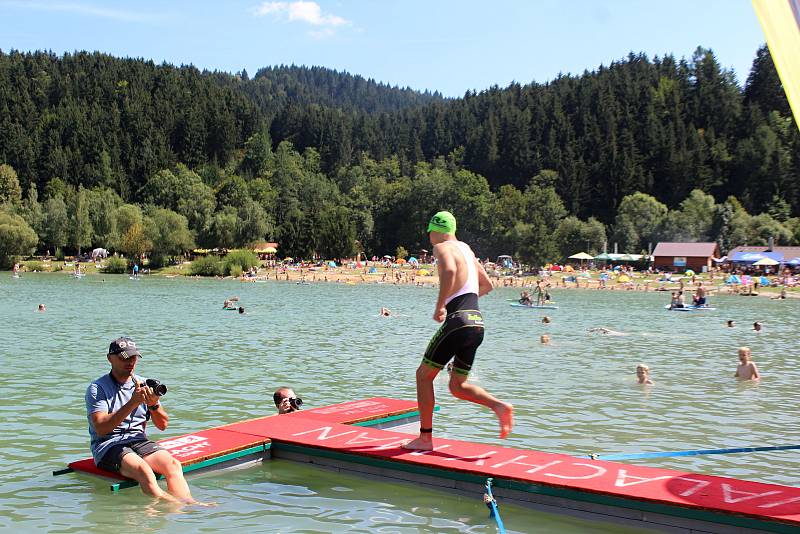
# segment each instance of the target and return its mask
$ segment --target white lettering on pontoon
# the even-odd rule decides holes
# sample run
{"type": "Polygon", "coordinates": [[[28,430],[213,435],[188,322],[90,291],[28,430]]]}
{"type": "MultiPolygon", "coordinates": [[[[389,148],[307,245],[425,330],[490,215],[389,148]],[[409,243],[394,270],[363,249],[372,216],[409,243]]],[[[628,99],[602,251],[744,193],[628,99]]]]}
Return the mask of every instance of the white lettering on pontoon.
{"type": "Polygon", "coordinates": [[[343,444],[348,445],[357,445],[362,444],[379,442],[393,440],[398,439],[394,436],[384,437],[370,437],[367,432],[362,432],[357,436],[350,439],[343,444]]]}
{"type": "Polygon", "coordinates": [[[409,453],[415,456],[420,456],[430,454],[452,446],[449,444],[442,444],[444,445],[436,446],[431,450],[417,450],[409,453]]]}
{"type": "Polygon", "coordinates": [[[314,429],[293,434],[293,436],[299,436],[316,432],[319,432],[319,435],[315,438],[319,441],[336,438],[357,432],[356,430],[347,431],[339,434],[328,436],[332,429],[331,425],[314,429]]]}
{"type": "Polygon", "coordinates": [[[469,456],[462,456],[445,458],[443,461],[458,461],[479,460],[473,464],[477,466],[482,466],[485,464],[485,460],[489,459],[489,457],[497,453],[497,451],[493,450],[479,455],[469,456]]]}
{"type": "Polygon", "coordinates": [[[774,495],[781,493],[780,491],[775,491],[775,490],[762,493],[754,493],[731,489],[730,484],[722,483],[721,486],[722,489],[724,502],[733,504],[756,498],[765,496],[774,495]],[[733,493],[744,495],[743,497],[734,497],[733,493]]]}
{"type": "Polygon", "coordinates": [[[375,451],[384,450],[395,448],[408,442],[410,440],[407,438],[400,438],[382,445],[377,446],[370,449],[375,451]]]}
{"type": "Polygon", "coordinates": [[[712,483],[710,481],[693,479],[685,477],[675,477],[671,475],[666,475],[654,477],[640,477],[632,475],[628,475],[626,469],[620,469],[615,483],[615,487],[624,487],[644,483],[653,482],[661,480],[679,480],[689,482],[696,483],[696,486],[689,488],[678,495],[684,497],[692,495],[701,489],[706,487],[712,483]],[[628,479],[636,479],[629,483],[628,479]]]}
{"type": "Polygon", "coordinates": [[[579,480],[595,478],[601,476],[607,472],[607,469],[597,465],[582,463],[574,463],[570,465],[577,466],[584,466],[596,470],[595,472],[587,475],[578,476],[574,476],[562,475],[551,473],[544,473],[543,476],[546,476],[564,479],[579,480]]]}
{"type": "Polygon", "coordinates": [[[520,455],[512,459],[492,465],[491,468],[497,468],[505,466],[510,464],[530,467],[534,468],[524,471],[527,473],[534,473],[543,469],[562,463],[562,460],[556,460],[542,465],[530,464],[518,461],[522,459],[528,458],[528,455],[520,455]]]}
{"type": "Polygon", "coordinates": [[[170,452],[173,457],[179,458],[193,455],[197,451],[202,449],[206,449],[211,447],[211,443],[207,441],[184,446],[186,447],[175,449],[171,449],[170,452]]]}
{"type": "Polygon", "coordinates": [[[208,438],[200,436],[194,435],[189,435],[161,442],[160,441],[159,445],[164,448],[170,450],[182,446],[194,443],[202,442],[208,440],[208,438]]]}
{"type": "Polygon", "coordinates": [[[758,506],[758,508],[772,508],[800,501],[800,497],[794,497],[788,499],[758,506]]]}

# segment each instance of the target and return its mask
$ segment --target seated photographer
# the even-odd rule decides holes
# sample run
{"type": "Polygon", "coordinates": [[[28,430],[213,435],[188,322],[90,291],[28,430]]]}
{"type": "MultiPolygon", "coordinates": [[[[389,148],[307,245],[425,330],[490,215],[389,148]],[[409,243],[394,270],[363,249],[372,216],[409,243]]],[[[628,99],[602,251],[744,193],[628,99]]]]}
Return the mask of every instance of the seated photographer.
{"type": "Polygon", "coordinates": [[[160,403],[160,396],[166,393],[167,387],[155,380],[146,380],[133,373],[141,355],[134,341],[125,336],[111,342],[107,356],[111,366],[111,372],[93,381],[86,390],[86,404],[92,455],[97,466],[108,471],[117,472],[138,482],[145,494],[176,503],[199,504],[193,499],[183,475],[181,463],[166,450],[147,438],[146,431],[147,420],[152,420],[156,427],[163,431],[167,428],[169,417],[160,403]],[[158,484],[154,473],[162,474],[166,479],[167,491],[162,490],[158,484]]]}
{"type": "Polygon", "coordinates": [[[273,393],[273,399],[279,414],[285,414],[301,410],[303,403],[302,399],[298,398],[292,389],[287,387],[280,387],[273,393]]]}

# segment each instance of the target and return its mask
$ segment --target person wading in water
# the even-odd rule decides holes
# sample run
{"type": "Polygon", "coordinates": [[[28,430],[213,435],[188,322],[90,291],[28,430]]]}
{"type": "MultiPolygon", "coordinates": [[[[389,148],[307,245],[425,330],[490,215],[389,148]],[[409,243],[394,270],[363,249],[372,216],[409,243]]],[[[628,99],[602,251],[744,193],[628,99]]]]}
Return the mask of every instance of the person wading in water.
{"type": "Polygon", "coordinates": [[[436,322],[443,323],[431,340],[416,373],[417,397],[420,415],[420,436],[402,446],[414,450],[433,450],[432,424],[435,401],[433,382],[438,373],[453,359],[453,369],[449,381],[449,389],[455,397],[486,406],[493,410],[499,419],[501,438],[505,438],[511,432],[513,424],[513,406],[497,399],[482,388],[467,381],[477,349],[482,342],[484,334],[484,322],[478,306],[478,297],[487,294],[492,288],[491,281],[469,246],[456,238],[456,219],[450,212],[442,211],[433,216],[428,226],[429,237],[437,263],[439,279],[439,293],[433,317],[436,322]]]}

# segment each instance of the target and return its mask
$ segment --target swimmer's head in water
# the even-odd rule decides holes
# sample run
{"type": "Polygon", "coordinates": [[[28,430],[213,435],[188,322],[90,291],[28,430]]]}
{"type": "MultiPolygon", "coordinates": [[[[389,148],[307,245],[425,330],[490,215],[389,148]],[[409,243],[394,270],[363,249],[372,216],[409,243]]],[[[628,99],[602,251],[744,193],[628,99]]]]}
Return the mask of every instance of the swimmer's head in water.
{"type": "Polygon", "coordinates": [[[743,346],[738,349],[738,355],[741,363],[745,363],[751,360],[752,354],[750,348],[743,346]]]}
{"type": "Polygon", "coordinates": [[[427,233],[434,232],[445,234],[455,235],[456,229],[456,220],[452,213],[445,211],[440,211],[433,215],[428,225],[427,229],[427,233]]]}
{"type": "Polygon", "coordinates": [[[645,375],[645,376],[649,374],[649,366],[643,363],[636,366],[636,374],[639,375],[645,375]]]}
{"type": "Polygon", "coordinates": [[[549,344],[550,340],[550,336],[546,334],[542,334],[540,338],[540,342],[543,344],[549,344]]]}
{"type": "Polygon", "coordinates": [[[551,320],[549,316],[544,316],[542,319],[542,323],[544,323],[546,324],[551,322],[551,320]]]}

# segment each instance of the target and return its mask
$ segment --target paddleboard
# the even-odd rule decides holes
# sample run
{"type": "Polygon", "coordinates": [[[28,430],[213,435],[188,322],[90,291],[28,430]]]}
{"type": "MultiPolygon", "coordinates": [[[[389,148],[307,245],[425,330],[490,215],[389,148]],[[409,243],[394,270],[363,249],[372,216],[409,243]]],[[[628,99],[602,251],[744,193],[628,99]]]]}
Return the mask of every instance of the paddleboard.
{"type": "Polygon", "coordinates": [[[511,303],[510,306],[515,307],[535,309],[557,309],[560,307],[553,305],[527,305],[519,303],[511,303]]]}
{"type": "Polygon", "coordinates": [[[665,309],[672,311],[686,311],[684,312],[693,311],[713,311],[717,309],[715,307],[703,306],[697,307],[699,306],[686,306],[682,308],[672,308],[666,304],[665,309]]]}
{"type": "Polygon", "coordinates": [[[234,307],[224,307],[223,310],[230,311],[235,311],[239,309],[235,307],[234,307]]]}
{"type": "Polygon", "coordinates": [[[131,276],[129,276],[129,279],[132,280],[139,280],[142,278],[137,276],[136,277],[132,276],[131,276]]]}

